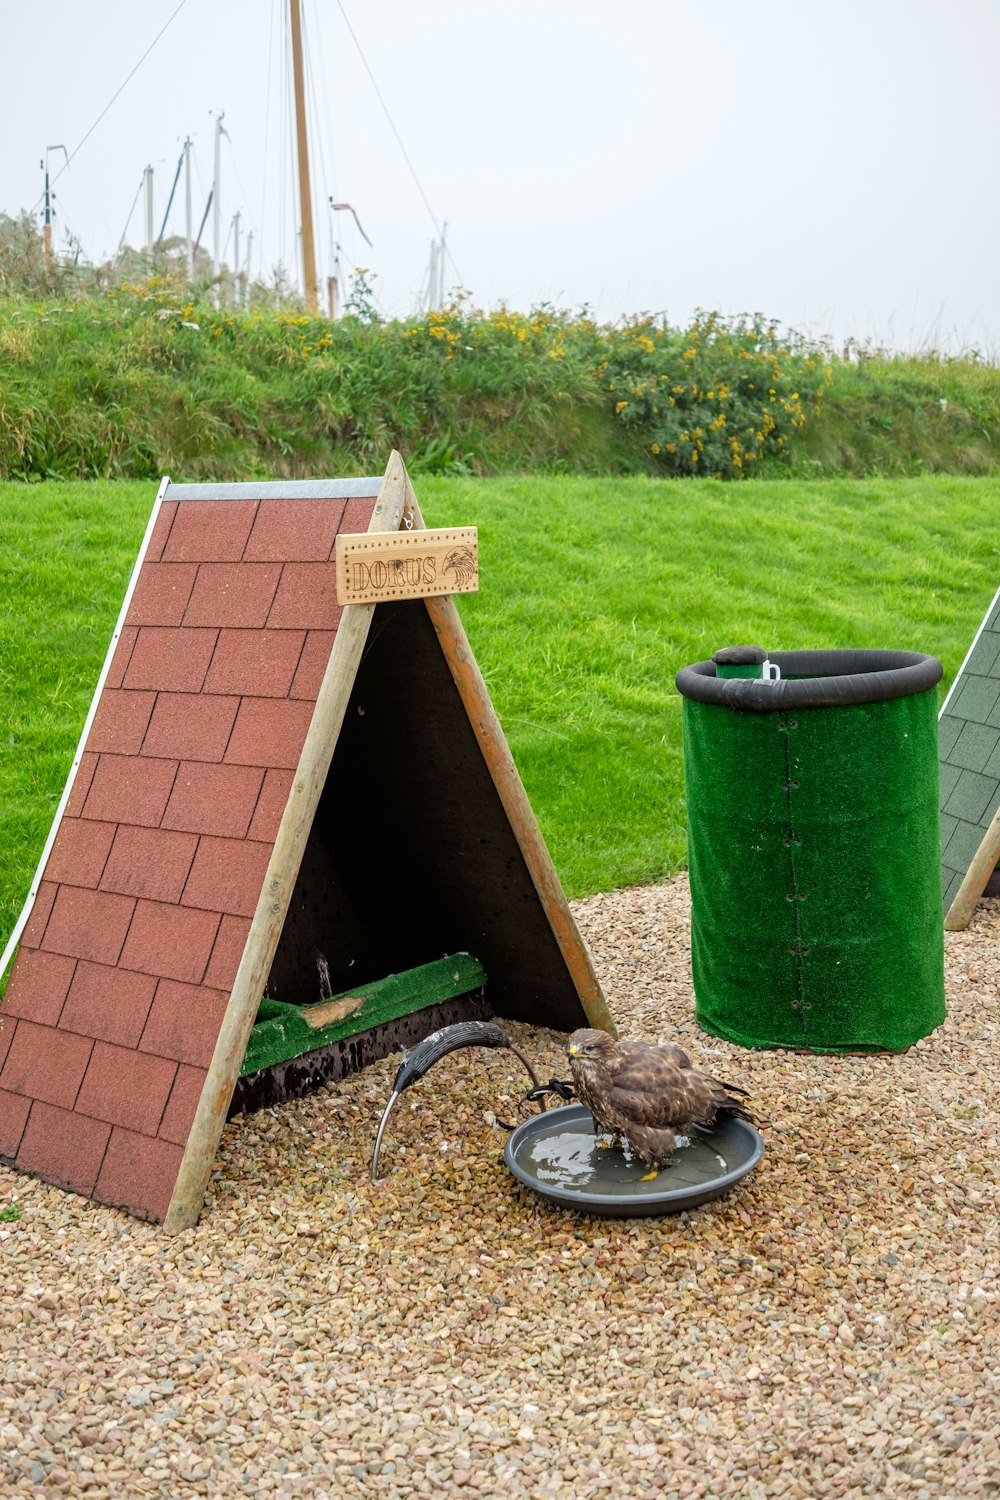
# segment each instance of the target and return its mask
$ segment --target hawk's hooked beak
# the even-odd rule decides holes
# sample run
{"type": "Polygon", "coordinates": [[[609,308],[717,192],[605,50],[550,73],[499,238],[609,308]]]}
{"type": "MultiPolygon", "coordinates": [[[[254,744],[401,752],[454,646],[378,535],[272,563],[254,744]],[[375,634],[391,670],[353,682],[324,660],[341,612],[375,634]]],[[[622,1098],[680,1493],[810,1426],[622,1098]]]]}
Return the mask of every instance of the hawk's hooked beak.
{"type": "Polygon", "coordinates": [[[574,1044],[573,1044],[568,1047],[567,1052],[568,1056],[575,1057],[583,1055],[581,1048],[574,1044]]]}

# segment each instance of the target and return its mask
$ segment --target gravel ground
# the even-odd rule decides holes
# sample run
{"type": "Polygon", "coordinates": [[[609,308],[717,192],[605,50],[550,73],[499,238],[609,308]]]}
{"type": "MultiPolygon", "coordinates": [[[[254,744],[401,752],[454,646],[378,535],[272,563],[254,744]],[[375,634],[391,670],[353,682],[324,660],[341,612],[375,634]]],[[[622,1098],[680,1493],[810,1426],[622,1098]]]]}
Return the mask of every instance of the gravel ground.
{"type": "MultiPolygon", "coordinates": [[[[954,1497],[1000,1495],[996,1113],[1000,901],[982,902],[968,933],[947,936],[948,1023],[905,1055],[839,1058],[743,1050],[701,1034],[692,1021],[686,880],[574,903],[623,1035],[680,1040],[700,1063],[751,1088],[768,1147],[760,1167],[729,1195],[688,1215],[607,1222],[554,1211],[513,1180],[501,1163],[504,1134],[491,1117],[511,1118],[524,1078],[508,1054],[453,1053],[401,1099],[387,1130],[379,1185],[367,1181],[373,1137],[399,1058],[305,1100],[228,1125],[205,1211],[197,1228],[177,1237],[0,1168],[0,1203],[19,1202],[23,1217],[0,1225],[0,1495],[361,1497],[469,1492],[518,1497],[954,1497]]],[[[508,1029],[545,1075],[566,1073],[558,1034],[516,1025],[508,1029]]]]}

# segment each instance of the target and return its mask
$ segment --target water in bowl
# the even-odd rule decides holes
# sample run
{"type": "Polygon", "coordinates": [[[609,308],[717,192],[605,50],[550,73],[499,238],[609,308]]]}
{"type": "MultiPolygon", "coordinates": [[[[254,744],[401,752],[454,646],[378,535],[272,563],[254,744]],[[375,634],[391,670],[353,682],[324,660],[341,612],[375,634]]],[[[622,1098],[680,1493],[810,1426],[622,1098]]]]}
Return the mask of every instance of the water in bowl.
{"type": "Polygon", "coordinates": [[[678,1136],[678,1146],[670,1160],[651,1180],[643,1180],[649,1170],[625,1143],[607,1144],[607,1137],[596,1137],[590,1128],[563,1130],[537,1136],[531,1141],[524,1167],[543,1185],[596,1194],[646,1193],[654,1194],[699,1187],[726,1174],[730,1170],[726,1160],[715,1147],[711,1135],[696,1129],[691,1137],[678,1136]]]}

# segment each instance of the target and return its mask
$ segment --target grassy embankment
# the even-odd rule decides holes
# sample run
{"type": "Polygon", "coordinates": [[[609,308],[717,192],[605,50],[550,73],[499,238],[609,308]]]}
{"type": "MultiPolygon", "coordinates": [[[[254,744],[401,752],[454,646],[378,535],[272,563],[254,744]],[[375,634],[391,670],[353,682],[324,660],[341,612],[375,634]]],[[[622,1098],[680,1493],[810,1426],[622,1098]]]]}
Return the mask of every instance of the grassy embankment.
{"type": "Polygon", "coordinates": [[[728,321],[707,313],[686,330],[643,318],[614,328],[545,308],[523,315],[502,309],[487,314],[460,307],[386,325],[353,315],[334,324],[289,310],[220,310],[167,279],[94,297],[41,303],[0,295],[0,479],[151,478],[165,471],[184,479],[371,472],[395,445],[417,473],[563,473],[746,477],[990,472],[1000,466],[1000,369],[974,359],[835,359],[756,318],[728,321]]]}
{"type": "MultiPolygon", "coordinates": [[[[880,646],[928,651],[942,658],[948,683],[967,649],[1000,575],[1000,479],[925,478],[909,480],[718,483],[569,478],[475,479],[424,476],[416,485],[429,525],[476,524],[480,527],[481,591],[459,605],[559,872],[571,895],[658,880],[685,861],[685,825],[676,670],[727,643],[755,641],[767,648],[880,646]]],[[[59,798],[155,492],[154,483],[0,485],[0,704],[0,837],[5,856],[0,873],[0,933],[11,931],[59,798]]]]}

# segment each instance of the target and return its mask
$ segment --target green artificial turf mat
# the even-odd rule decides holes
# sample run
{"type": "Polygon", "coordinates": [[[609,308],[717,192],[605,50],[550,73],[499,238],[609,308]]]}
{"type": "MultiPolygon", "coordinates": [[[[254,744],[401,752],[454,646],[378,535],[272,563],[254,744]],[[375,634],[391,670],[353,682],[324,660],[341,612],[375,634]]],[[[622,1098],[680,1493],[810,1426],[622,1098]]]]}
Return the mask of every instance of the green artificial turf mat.
{"type": "Polygon", "coordinates": [[[944,1020],[943,936],[941,923],[936,692],[932,690],[889,701],[794,709],[781,713],[742,713],[728,707],[683,700],[683,724],[692,901],[692,964],[699,1024],[710,1032],[750,1046],[786,1045],[818,1051],[903,1050],[944,1020]]]}

